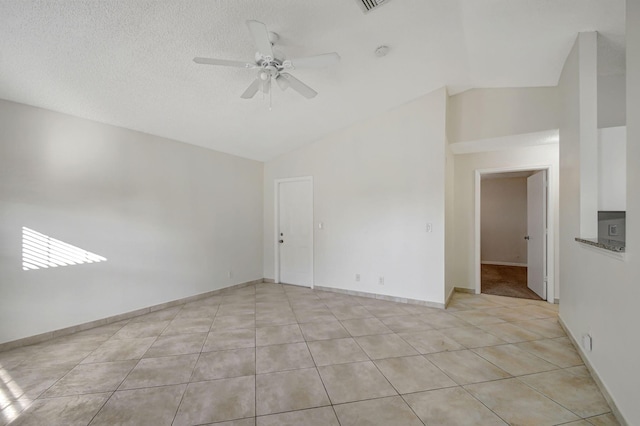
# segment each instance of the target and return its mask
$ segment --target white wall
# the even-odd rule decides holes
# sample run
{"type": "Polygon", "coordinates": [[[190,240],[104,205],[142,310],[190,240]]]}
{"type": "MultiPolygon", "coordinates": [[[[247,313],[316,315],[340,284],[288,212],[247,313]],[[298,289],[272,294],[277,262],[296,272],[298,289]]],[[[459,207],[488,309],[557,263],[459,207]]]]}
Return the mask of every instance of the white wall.
{"type": "Polygon", "coordinates": [[[627,191],[626,178],[626,147],[627,135],[625,126],[598,129],[598,211],[626,211],[626,195],[627,191]]]}
{"type": "Polygon", "coordinates": [[[454,217],[455,211],[455,157],[450,149],[446,149],[445,176],[445,297],[447,302],[452,295],[455,289],[456,260],[455,243],[456,230],[454,217]]]}
{"type": "Polygon", "coordinates": [[[0,101],[0,343],[126,312],[262,277],[262,164],[161,138],[6,101],[0,101]],[[28,271],[23,271],[21,265],[21,230],[24,226],[106,257],[107,262],[28,271]],[[233,278],[228,278],[228,270],[233,270],[233,278]]]}
{"type": "MultiPolygon", "coordinates": [[[[561,216],[560,221],[561,295],[560,316],[572,335],[579,341],[583,334],[589,333],[593,339],[593,350],[585,354],[628,424],[640,424],[640,407],[637,396],[638,369],[637,362],[640,351],[640,333],[635,332],[635,325],[640,324],[640,312],[637,307],[640,291],[640,192],[634,189],[640,186],[640,174],[638,164],[640,157],[640,143],[627,143],[627,237],[626,260],[619,260],[583,246],[573,240],[580,234],[581,179],[589,171],[581,161],[580,151],[592,148],[584,145],[583,131],[597,128],[597,119],[588,114],[583,114],[583,110],[592,110],[598,101],[589,95],[595,87],[584,87],[584,82],[594,82],[593,57],[595,50],[595,37],[581,35],[565,64],[559,85],[563,107],[561,114],[560,137],[561,216]]],[[[627,1],[627,129],[629,142],[640,140],[640,2],[627,1]]]]}
{"type": "Polygon", "coordinates": [[[527,233],[527,177],[515,177],[513,178],[493,178],[483,179],[481,183],[481,262],[490,262],[509,263],[527,265],[527,242],[524,238],[527,233]]]}
{"type": "Polygon", "coordinates": [[[450,97],[448,104],[447,123],[447,135],[450,143],[483,139],[557,129],[558,125],[558,105],[557,87],[542,87],[540,88],[507,88],[473,89],[450,97]]]}
{"type": "Polygon", "coordinates": [[[622,74],[614,75],[597,75],[598,85],[597,89],[598,103],[597,107],[598,111],[598,128],[615,127],[626,125],[626,75],[622,74]]]}
{"type": "MultiPolygon", "coordinates": [[[[499,151],[455,155],[455,213],[454,217],[455,235],[454,249],[456,265],[454,279],[455,287],[465,288],[475,290],[475,225],[474,220],[475,198],[475,171],[486,169],[507,169],[518,168],[525,170],[547,165],[551,166],[549,195],[554,202],[555,208],[551,213],[558,224],[557,196],[558,192],[558,144],[548,144],[537,146],[525,147],[499,151]]],[[[557,253],[558,241],[556,232],[553,244],[555,249],[555,262],[554,277],[558,276],[558,260],[557,253]]],[[[556,291],[555,298],[559,297],[556,284],[556,291]]]]}
{"type": "Polygon", "coordinates": [[[267,278],[274,278],[274,179],[311,175],[314,180],[314,219],[316,224],[314,239],[314,285],[396,296],[444,304],[445,162],[445,128],[446,90],[440,89],[415,101],[346,129],[313,144],[266,163],[264,170],[264,271],[267,278]],[[433,232],[426,233],[426,222],[433,223],[433,232]],[[385,286],[378,285],[378,276],[385,276],[385,286]],[[361,274],[361,282],[355,282],[355,274],[361,274]],[[324,229],[319,231],[317,224],[324,222],[324,229]]]}

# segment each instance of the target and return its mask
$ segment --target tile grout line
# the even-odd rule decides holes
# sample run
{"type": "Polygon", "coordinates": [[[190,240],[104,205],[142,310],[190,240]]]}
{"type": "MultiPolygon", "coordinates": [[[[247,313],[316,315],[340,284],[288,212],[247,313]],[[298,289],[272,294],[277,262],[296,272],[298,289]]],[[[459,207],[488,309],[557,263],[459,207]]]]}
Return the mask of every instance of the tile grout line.
{"type": "MultiPolygon", "coordinates": [[[[444,389],[457,388],[461,388],[466,392],[470,394],[464,387],[464,385],[460,384],[452,377],[448,374],[439,366],[435,363],[428,359],[426,355],[429,354],[421,354],[418,350],[418,352],[423,358],[429,362],[436,368],[439,370],[454,383],[457,385],[455,386],[436,389],[431,389],[434,390],[444,389]]],[[[499,416],[488,407],[487,407],[490,411],[500,418],[503,419],[499,416]]],[[[435,353],[450,352],[456,352],[454,351],[443,351],[435,353]]],[[[505,380],[503,379],[497,379],[495,380],[490,380],[492,381],[505,380]]],[[[482,401],[478,401],[482,404],[486,406],[482,401]]],[[[478,400],[472,394],[471,396],[478,400]]],[[[487,383],[485,382],[477,382],[480,383],[487,383]]],[[[418,391],[413,393],[419,393],[418,391]]],[[[467,348],[463,350],[468,350],[467,348]]],[[[505,421],[507,424],[509,423],[505,421]]]]}
{"type": "MultiPolygon", "coordinates": [[[[560,402],[556,400],[550,396],[546,395],[543,391],[537,389],[525,382],[519,379],[526,375],[521,375],[514,378],[519,380],[518,381],[544,397],[552,401],[571,413],[577,416],[580,420],[585,420],[590,417],[598,416],[607,413],[602,413],[596,414],[586,417],[582,416],[560,402]]],[[[550,372],[564,371],[564,368],[559,370],[551,370],[550,372]]],[[[546,373],[545,371],[540,373],[534,373],[529,375],[537,374],[546,373]]],[[[567,368],[572,368],[571,366],[567,368]]],[[[566,374],[571,374],[570,372],[566,374]]],[[[570,422],[565,422],[568,423],[570,422]]]]}
{"type": "MultiPolygon", "coordinates": [[[[123,379],[118,385],[100,408],[96,413],[88,424],[88,425],[95,420],[95,418],[99,415],[102,410],[111,399],[126,380],[134,369],[138,366],[144,355],[158,339],[162,332],[168,328],[171,322],[171,319],[163,330],[156,338],[154,341],[141,356],[131,370],[127,373],[123,379]]],[[[110,337],[107,341],[111,340],[115,335],[125,327],[131,323],[130,319],[124,326],[120,328],[120,330],[110,337]]],[[[85,365],[89,365],[89,363],[85,365]]]]}
{"type": "MultiPolygon", "coordinates": [[[[460,386],[463,391],[465,392],[485,407],[492,413],[507,424],[507,425],[511,424],[508,421],[501,416],[495,411],[488,406],[482,401],[470,392],[463,386],[460,386]]],[[[505,380],[507,379],[502,379],[505,380]]]]}
{"type": "MultiPolygon", "coordinates": [[[[173,317],[165,327],[158,335],[151,345],[147,349],[141,356],[137,363],[133,367],[125,377],[116,388],[115,390],[96,414],[91,421],[95,419],[109,401],[116,393],[122,384],[126,381],[129,376],[136,368],[140,363],[144,357],[144,356],[158,340],[162,334],[167,330],[173,321],[184,308],[184,304],[173,317]]],[[[179,402],[182,402],[182,398],[187,390],[186,385],[179,402]]],[[[180,406],[180,403],[176,408],[176,414],[174,414],[174,420],[175,422],[175,417],[180,406]]],[[[150,388],[147,387],[143,389],[150,388]]]]}
{"type": "MultiPolygon", "coordinates": [[[[394,390],[396,393],[409,408],[413,413],[419,421],[425,424],[422,420],[413,409],[406,401],[402,396],[402,395],[399,391],[390,381],[384,374],[376,363],[366,352],[362,347],[358,341],[352,335],[352,338],[356,344],[357,344],[361,351],[366,354],[369,359],[369,362],[371,362],[379,373],[387,382],[394,390]]],[[[404,341],[401,336],[397,335],[394,331],[393,334],[397,336],[404,341]]],[[[416,349],[405,341],[405,343],[415,350],[416,349]]],[[[420,356],[419,351],[416,351],[420,356]]],[[[381,398],[387,398],[386,396],[381,398]]],[[[384,359],[389,359],[388,357],[384,359]]]]}
{"type": "MultiPolygon", "coordinates": [[[[330,397],[327,389],[323,379],[319,371],[317,363],[308,345],[308,342],[305,337],[300,328],[300,324],[297,322],[298,327],[300,331],[303,336],[304,342],[310,355],[312,360],[314,363],[315,370],[322,384],[330,406],[339,425],[341,425],[341,423],[337,413],[333,402],[330,397]]],[[[292,310],[291,301],[287,296],[290,305],[292,310]]],[[[297,321],[297,316],[296,319],[297,321]]]]}
{"type": "MultiPolygon", "coordinates": [[[[27,413],[27,411],[36,401],[41,400],[47,399],[56,398],[56,397],[46,398],[43,397],[44,394],[56,385],[73,371],[77,367],[88,357],[107,341],[111,339],[116,333],[129,323],[129,319],[119,330],[115,332],[95,349],[89,353],[79,361],[66,373],[38,395],[35,399],[30,402],[28,406],[23,409],[18,416],[12,422],[22,415],[27,413]]],[[[98,413],[110,398],[116,390],[114,390],[97,412],[94,416],[98,413]]],[[[58,397],[63,397],[67,395],[59,396],[58,397]]],[[[18,364],[18,365],[22,365],[22,362],[18,364]]],[[[27,360],[23,362],[29,362],[27,360]]],[[[100,393],[99,391],[94,393],[100,393]]],[[[44,347],[42,350],[44,351],[44,347]]]]}
{"type": "MultiPolygon", "coordinates": [[[[213,317],[212,322],[202,344],[192,371],[184,390],[182,393],[180,400],[176,406],[175,412],[173,417],[172,424],[174,424],[176,420],[180,407],[182,404],[190,383],[192,383],[191,379],[192,379],[196,368],[202,354],[202,351],[207,340],[212,326],[215,319],[219,310],[220,304],[218,304],[217,307],[216,312],[213,317]]],[[[173,319],[175,319],[184,308],[185,310],[186,304],[184,304],[173,319]]],[[[182,333],[185,334],[191,334],[189,333],[182,333]]]]}
{"type": "MultiPolygon", "coordinates": [[[[522,383],[543,397],[553,402],[570,413],[575,415],[580,419],[586,419],[561,404],[557,401],[534,388],[521,380],[520,377],[548,372],[557,372],[565,369],[556,364],[546,360],[539,356],[525,349],[524,350],[531,355],[537,358],[549,363],[557,368],[540,372],[521,375],[515,375],[508,373],[513,377],[495,380],[494,381],[517,379],[519,383],[522,383]]],[[[507,423],[509,423],[496,412],[489,407],[464,387],[470,384],[460,386],[465,390],[465,391],[497,416],[507,423]]],[[[479,349],[477,348],[469,348],[472,352],[479,356],[498,368],[501,368],[472,349],[479,349]]],[[[535,339],[530,341],[547,340],[551,340],[554,338],[547,338],[543,336],[541,339],[535,339]]],[[[504,346],[506,345],[493,345],[487,347],[504,346]]],[[[513,343],[507,343],[513,345],[518,348],[520,348],[513,343]]],[[[513,321],[507,321],[505,322],[511,324],[513,321]]],[[[515,342],[519,344],[524,342],[515,342]]],[[[489,383],[487,382],[478,382],[481,383],[489,383]]],[[[479,383],[471,383],[474,385],[479,383]]],[[[541,318],[546,320],[547,318],[541,318]]],[[[571,368],[570,366],[565,368],[571,368]]]]}
{"type": "Polygon", "coordinates": [[[92,417],[87,424],[87,426],[89,426],[95,419],[102,410],[104,407],[115,393],[115,391],[113,391],[105,400],[98,410],[95,413],[92,417]]]}
{"type": "MultiPolygon", "coordinates": [[[[404,398],[400,392],[391,382],[384,374],[380,369],[375,360],[370,360],[374,365],[380,374],[383,376],[396,392],[397,394],[409,408],[413,413],[419,421],[426,425],[426,424],[417,414],[408,402],[404,398]]],[[[427,360],[416,350],[418,354],[417,356],[420,356],[427,361],[429,362],[431,361],[427,360]]],[[[394,332],[394,334],[404,341],[401,336],[394,332]]],[[[411,347],[415,350],[409,343],[405,341],[405,343],[411,347]]],[[[389,358],[383,358],[386,359],[391,359],[389,358]]],[[[415,356],[414,354],[410,356],[415,356]]],[[[360,344],[357,341],[355,342],[360,344]]]]}

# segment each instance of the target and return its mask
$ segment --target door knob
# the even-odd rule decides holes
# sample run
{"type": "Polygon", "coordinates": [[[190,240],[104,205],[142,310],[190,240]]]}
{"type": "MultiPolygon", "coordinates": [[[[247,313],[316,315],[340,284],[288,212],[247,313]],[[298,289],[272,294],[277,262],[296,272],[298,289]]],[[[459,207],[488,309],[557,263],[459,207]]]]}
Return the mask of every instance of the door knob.
{"type": "Polygon", "coordinates": [[[281,243],[284,243],[284,240],[281,239],[280,238],[279,243],[283,244],[281,243]]]}
{"type": "Polygon", "coordinates": [[[524,239],[526,240],[530,240],[530,236],[525,236],[524,239]]]}

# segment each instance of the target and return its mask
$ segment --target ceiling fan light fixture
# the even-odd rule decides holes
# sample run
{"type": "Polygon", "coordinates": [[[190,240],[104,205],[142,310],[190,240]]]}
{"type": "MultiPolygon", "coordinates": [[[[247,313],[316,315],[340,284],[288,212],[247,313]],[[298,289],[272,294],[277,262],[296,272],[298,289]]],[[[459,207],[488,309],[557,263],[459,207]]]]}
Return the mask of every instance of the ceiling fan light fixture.
{"type": "Polygon", "coordinates": [[[285,90],[289,87],[290,84],[286,77],[282,75],[278,75],[276,78],[276,82],[280,88],[280,89],[284,91],[285,90]]]}

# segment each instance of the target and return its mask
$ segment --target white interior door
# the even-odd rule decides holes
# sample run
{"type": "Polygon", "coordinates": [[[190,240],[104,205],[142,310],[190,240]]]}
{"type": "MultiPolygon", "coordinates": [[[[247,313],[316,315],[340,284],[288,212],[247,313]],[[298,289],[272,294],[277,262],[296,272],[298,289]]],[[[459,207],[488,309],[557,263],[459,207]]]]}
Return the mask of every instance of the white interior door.
{"type": "Polygon", "coordinates": [[[313,287],[313,187],[311,178],[302,178],[298,180],[285,180],[277,182],[278,211],[276,235],[277,239],[279,282],[310,287],[313,287]]]}
{"type": "Polygon", "coordinates": [[[547,202],[546,179],[546,171],[542,170],[527,178],[527,236],[525,237],[528,241],[527,250],[527,284],[529,288],[545,300],[547,299],[546,289],[546,252],[547,244],[546,240],[547,218],[547,202]]]}

